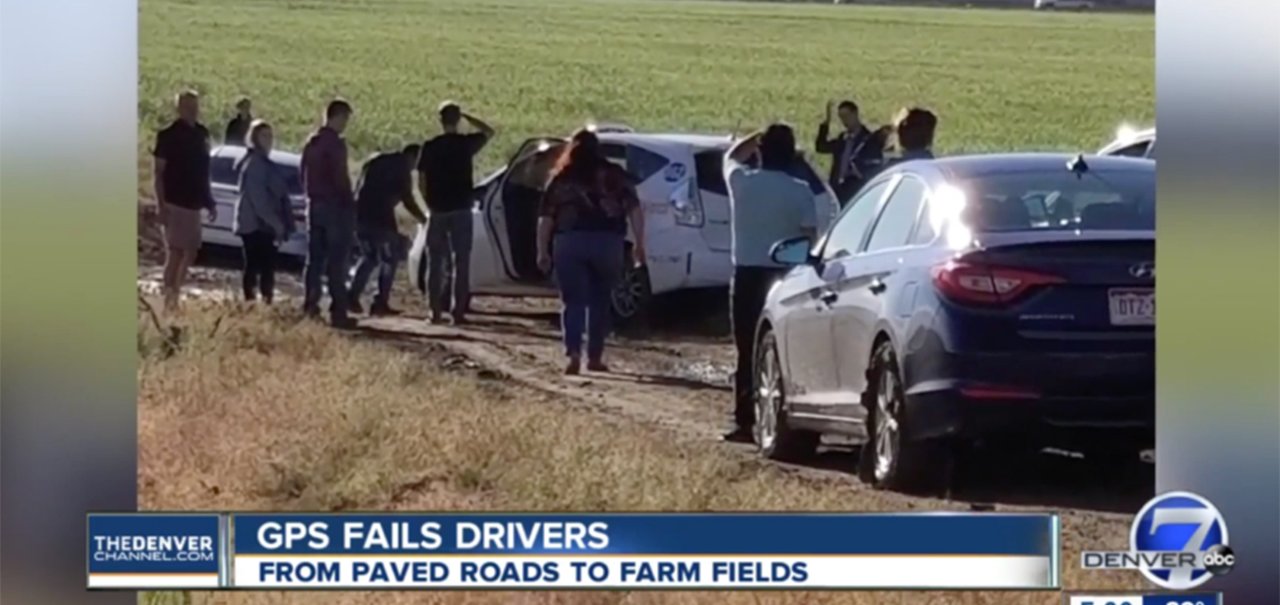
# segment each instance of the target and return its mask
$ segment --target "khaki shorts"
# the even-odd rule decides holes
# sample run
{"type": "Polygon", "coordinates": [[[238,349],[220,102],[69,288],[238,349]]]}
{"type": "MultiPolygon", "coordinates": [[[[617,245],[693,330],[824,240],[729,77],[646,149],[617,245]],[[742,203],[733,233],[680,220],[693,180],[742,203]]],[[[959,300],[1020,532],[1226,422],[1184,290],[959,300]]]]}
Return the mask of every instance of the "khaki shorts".
{"type": "Polygon", "coordinates": [[[202,240],[200,210],[190,209],[169,204],[165,209],[164,230],[166,244],[169,248],[189,252],[195,252],[200,248],[202,240]]]}

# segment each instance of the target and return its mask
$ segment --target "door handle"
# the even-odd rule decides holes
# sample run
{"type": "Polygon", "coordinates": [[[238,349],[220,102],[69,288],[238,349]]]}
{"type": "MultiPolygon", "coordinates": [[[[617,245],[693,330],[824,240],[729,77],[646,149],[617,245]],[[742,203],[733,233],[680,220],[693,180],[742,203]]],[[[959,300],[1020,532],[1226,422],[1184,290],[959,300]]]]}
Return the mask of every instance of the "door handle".
{"type": "Polygon", "coordinates": [[[884,292],[887,288],[886,284],[877,278],[872,281],[869,286],[869,290],[874,294],[880,294],[884,292]]]}
{"type": "Polygon", "coordinates": [[[820,300],[824,303],[828,305],[834,304],[839,298],[839,293],[833,290],[824,290],[820,295],[820,300]]]}

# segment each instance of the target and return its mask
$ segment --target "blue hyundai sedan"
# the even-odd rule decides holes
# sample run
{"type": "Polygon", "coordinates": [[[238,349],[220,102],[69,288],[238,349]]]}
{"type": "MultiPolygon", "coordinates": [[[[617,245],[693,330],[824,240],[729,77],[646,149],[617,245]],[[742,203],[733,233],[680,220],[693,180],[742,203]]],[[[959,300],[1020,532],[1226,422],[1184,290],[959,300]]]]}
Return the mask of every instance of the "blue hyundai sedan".
{"type": "Polygon", "coordinates": [[[1133,454],[1154,444],[1155,162],[1143,159],[1040,154],[962,156],[900,164],[867,183],[816,244],[802,238],[777,243],[772,252],[775,262],[794,266],[770,291],[757,332],[755,441],[764,457],[795,460],[812,453],[824,433],[863,440],[859,472],[864,480],[886,488],[919,490],[942,487],[957,451],[976,442],[1013,440],[1043,447],[1069,439],[1074,450],[1133,454]]]}

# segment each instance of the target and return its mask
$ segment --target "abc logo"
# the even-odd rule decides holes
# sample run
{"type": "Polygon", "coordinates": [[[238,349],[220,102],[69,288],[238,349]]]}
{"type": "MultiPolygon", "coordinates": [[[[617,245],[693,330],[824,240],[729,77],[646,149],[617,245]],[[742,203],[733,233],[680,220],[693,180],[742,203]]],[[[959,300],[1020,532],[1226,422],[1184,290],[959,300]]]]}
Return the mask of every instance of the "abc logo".
{"type": "Polygon", "coordinates": [[[1235,557],[1232,549],[1224,544],[1219,544],[1212,547],[1205,553],[1203,563],[1205,567],[1212,575],[1217,576],[1226,575],[1231,571],[1235,564],[1235,557]]]}
{"type": "Polygon", "coordinates": [[[1234,555],[1228,547],[1227,527],[1221,513],[1205,498],[1189,492],[1170,492],[1158,496],[1147,503],[1135,518],[1131,530],[1131,550],[1154,552],[1188,552],[1201,554],[1204,568],[1143,569],[1142,574],[1158,586],[1172,590],[1186,590],[1202,585],[1213,576],[1229,572],[1234,565],[1234,555]]]}

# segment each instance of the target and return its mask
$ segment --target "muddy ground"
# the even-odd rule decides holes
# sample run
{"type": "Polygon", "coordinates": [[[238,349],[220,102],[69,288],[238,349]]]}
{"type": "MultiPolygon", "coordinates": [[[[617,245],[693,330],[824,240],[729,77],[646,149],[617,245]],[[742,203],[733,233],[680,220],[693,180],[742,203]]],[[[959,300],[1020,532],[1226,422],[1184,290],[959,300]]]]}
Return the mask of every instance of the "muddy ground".
{"type": "MultiPolygon", "coordinates": [[[[749,446],[720,443],[716,438],[727,422],[731,398],[730,378],[734,357],[721,293],[708,293],[661,301],[659,318],[648,333],[613,336],[608,353],[612,373],[565,377],[561,371],[563,359],[558,337],[557,303],[553,300],[477,297],[472,324],[461,328],[428,324],[421,299],[402,281],[393,303],[407,314],[393,318],[361,318],[357,338],[373,339],[391,346],[412,348],[445,347],[448,352],[445,365],[468,369],[490,378],[513,381],[555,396],[565,404],[565,412],[598,414],[645,431],[662,431],[672,438],[713,448],[730,448],[745,457],[755,457],[749,446]]],[[[944,499],[917,497],[871,489],[855,478],[856,446],[829,443],[812,463],[785,467],[800,477],[849,490],[850,510],[1013,509],[1053,510],[1062,514],[1065,528],[1083,544],[1105,544],[1127,533],[1130,518],[1153,492],[1153,471],[1140,463],[1130,472],[1115,473],[1112,464],[1051,455],[1023,456],[994,452],[977,457],[963,472],[962,486],[944,499]]],[[[213,249],[203,254],[189,291],[194,296],[235,299],[239,295],[235,253],[213,249]]],[[[301,292],[296,263],[279,276],[279,304],[296,304],[301,292]]],[[[142,291],[156,291],[160,272],[153,256],[141,253],[137,284],[142,291]]]]}

